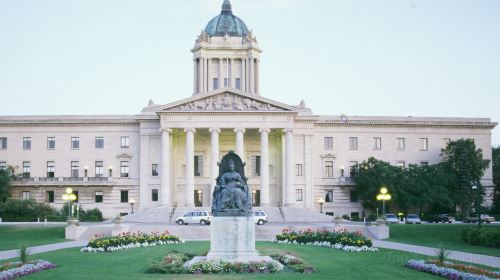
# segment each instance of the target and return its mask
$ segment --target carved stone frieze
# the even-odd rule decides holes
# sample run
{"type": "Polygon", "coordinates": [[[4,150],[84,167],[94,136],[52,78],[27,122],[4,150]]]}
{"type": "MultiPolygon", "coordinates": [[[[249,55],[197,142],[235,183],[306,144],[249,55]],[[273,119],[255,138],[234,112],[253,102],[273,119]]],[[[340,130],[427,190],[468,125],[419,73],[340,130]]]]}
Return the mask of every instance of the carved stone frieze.
{"type": "Polygon", "coordinates": [[[170,111],[282,111],[286,109],[277,107],[273,105],[267,103],[263,103],[254,99],[249,98],[231,94],[225,93],[194,101],[177,106],[168,110],[170,111]]]}

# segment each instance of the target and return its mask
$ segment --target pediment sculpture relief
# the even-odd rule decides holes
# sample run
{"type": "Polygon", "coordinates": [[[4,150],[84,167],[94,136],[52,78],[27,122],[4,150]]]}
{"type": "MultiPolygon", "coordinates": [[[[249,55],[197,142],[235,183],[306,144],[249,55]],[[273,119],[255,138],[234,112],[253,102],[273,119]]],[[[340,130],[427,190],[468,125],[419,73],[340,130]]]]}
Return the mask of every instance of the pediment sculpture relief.
{"type": "Polygon", "coordinates": [[[172,111],[283,111],[284,109],[277,107],[267,103],[263,103],[250,98],[242,97],[236,95],[226,94],[222,94],[214,96],[204,99],[198,100],[181,105],[170,109],[172,111]]]}

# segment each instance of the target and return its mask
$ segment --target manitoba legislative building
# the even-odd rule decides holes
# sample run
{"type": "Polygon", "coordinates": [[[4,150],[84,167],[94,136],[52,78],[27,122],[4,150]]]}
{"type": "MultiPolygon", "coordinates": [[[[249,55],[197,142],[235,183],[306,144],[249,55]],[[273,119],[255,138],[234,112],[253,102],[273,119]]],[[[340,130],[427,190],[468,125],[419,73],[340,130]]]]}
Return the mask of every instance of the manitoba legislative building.
{"type": "MultiPolygon", "coordinates": [[[[491,159],[491,131],[497,124],[486,118],[380,117],[333,115],[317,115],[302,102],[294,105],[266,98],[260,91],[260,72],[261,50],[255,37],[242,20],[234,15],[229,0],[225,0],[220,14],[211,20],[198,37],[193,48],[193,94],[186,94],[186,98],[166,104],[155,104],[152,100],[139,114],[127,115],[20,116],[0,116],[0,169],[10,169],[16,177],[12,182],[12,197],[22,199],[32,199],[59,208],[64,204],[62,197],[66,188],[71,187],[76,195],[76,202],[84,209],[99,208],[107,218],[132,212],[129,201],[133,199],[137,213],[155,212],[166,216],[174,210],[209,209],[221,158],[230,151],[234,151],[246,163],[245,172],[253,197],[253,205],[270,211],[281,210],[291,217],[297,213],[319,213],[321,200],[323,212],[340,216],[362,217],[363,208],[357,197],[351,174],[351,168],[372,156],[402,167],[412,164],[425,165],[439,163],[441,150],[449,141],[463,138],[472,139],[484,152],[485,159],[491,159]]],[[[481,181],[488,194],[492,192],[492,171],[490,165],[481,181]]],[[[488,195],[485,204],[492,204],[488,195]]]]}

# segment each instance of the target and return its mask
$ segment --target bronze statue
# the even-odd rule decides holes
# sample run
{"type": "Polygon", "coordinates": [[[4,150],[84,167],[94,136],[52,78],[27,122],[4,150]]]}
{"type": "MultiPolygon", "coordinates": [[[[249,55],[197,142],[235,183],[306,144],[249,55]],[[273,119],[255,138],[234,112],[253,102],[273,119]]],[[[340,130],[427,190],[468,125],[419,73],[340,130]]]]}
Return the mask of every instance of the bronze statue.
{"type": "Polygon", "coordinates": [[[219,166],[219,175],[216,180],[216,184],[213,195],[212,206],[212,214],[215,216],[246,216],[252,214],[252,201],[251,192],[247,184],[247,179],[244,175],[243,164],[240,157],[231,151],[226,155],[224,156],[219,166]]]}

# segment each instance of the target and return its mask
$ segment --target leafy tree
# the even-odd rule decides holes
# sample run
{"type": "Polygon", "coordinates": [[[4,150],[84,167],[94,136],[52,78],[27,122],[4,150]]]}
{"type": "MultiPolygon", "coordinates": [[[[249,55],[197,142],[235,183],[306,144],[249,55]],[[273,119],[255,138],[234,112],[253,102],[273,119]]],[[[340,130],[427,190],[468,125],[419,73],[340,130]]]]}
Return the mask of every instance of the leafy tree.
{"type": "Polygon", "coordinates": [[[500,214],[500,146],[499,146],[492,148],[492,155],[493,177],[493,182],[495,186],[494,192],[493,195],[493,199],[492,212],[496,214],[500,214]]]}
{"type": "Polygon", "coordinates": [[[0,170],[0,203],[5,202],[8,197],[10,197],[10,188],[11,190],[10,179],[11,179],[9,174],[8,171],[4,170],[0,170]]]}
{"type": "Polygon", "coordinates": [[[449,143],[445,149],[442,149],[441,155],[445,163],[446,168],[455,176],[455,182],[450,187],[449,191],[452,201],[460,207],[460,213],[462,218],[469,213],[472,204],[475,199],[475,193],[471,188],[473,184],[477,184],[480,180],[489,164],[489,160],[484,160],[482,149],[477,149],[473,140],[469,139],[460,139],[449,143]]]}

